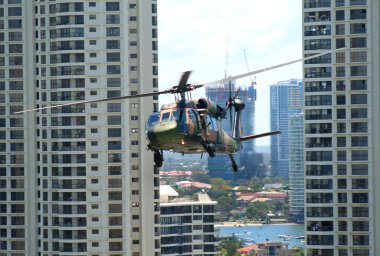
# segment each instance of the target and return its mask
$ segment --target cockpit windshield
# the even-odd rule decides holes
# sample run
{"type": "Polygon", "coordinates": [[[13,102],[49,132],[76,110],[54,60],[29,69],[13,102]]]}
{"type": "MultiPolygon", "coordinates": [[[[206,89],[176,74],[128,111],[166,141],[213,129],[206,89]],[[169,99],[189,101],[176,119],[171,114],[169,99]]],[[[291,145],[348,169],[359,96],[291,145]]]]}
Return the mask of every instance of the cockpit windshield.
{"type": "Polygon", "coordinates": [[[176,110],[174,111],[173,112],[173,119],[179,121],[186,121],[186,115],[184,110],[176,110]]]}
{"type": "Polygon", "coordinates": [[[160,115],[159,113],[154,113],[150,115],[147,122],[146,126],[146,130],[147,129],[151,127],[157,123],[159,121],[160,115]]]}

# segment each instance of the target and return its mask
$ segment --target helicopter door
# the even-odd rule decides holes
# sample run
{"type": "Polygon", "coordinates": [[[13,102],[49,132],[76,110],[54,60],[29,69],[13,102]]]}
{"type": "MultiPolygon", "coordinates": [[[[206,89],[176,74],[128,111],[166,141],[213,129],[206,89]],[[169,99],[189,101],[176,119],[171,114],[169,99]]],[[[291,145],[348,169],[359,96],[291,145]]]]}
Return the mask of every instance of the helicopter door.
{"type": "Polygon", "coordinates": [[[216,117],[210,116],[212,115],[207,115],[208,130],[207,139],[208,140],[212,142],[216,142],[217,141],[218,131],[218,127],[217,122],[215,118],[216,117]]]}
{"type": "Polygon", "coordinates": [[[199,130],[198,126],[199,124],[198,120],[197,119],[192,110],[189,109],[187,112],[187,117],[188,131],[190,135],[194,135],[195,134],[195,130],[199,130]]]}

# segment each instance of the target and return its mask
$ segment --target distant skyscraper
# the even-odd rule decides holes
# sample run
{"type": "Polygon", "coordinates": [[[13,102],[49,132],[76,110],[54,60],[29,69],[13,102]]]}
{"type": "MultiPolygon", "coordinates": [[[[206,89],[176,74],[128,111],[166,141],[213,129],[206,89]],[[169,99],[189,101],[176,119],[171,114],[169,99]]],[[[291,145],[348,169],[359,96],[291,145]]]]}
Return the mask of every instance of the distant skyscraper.
{"type": "Polygon", "coordinates": [[[303,0],[303,35],[304,57],[345,46],[349,49],[319,57],[305,62],[303,67],[305,95],[304,99],[305,139],[305,184],[306,188],[305,203],[306,255],[336,256],[380,256],[380,205],[377,199],[380,194],[380,131],[380,86],[379,72],[380,48],[380,32],[379,28],[380,4],[379,0],[303,0]]]}
{"type": "Polygon", "coordinates": [[[290,212],[294,220],[301,223],[304,219],[304,153],[303,147],[304,143],[303,134],[304,133],[303,116],[302,114],[297,114],[290,117],[289,124],[289,172],[290,198],[290,212]]]}
{"type": "Polygon", "coordinates": [[[160,255],[158,171],[154,169],[152,153],[146,150],[144,123],[148,116],[157,106],[157,100],[149,98],[69,106],[17,115],[13,112],[35,107],[118,96],[157,90],[157,1],[143,1],[99,0],[90,1],[0,0],[0,7],[0,255],[160,255]]]}
{"type": "MultiPolygon", "coordinates": [[[[235,178],[248,178],[256,176],[262,176],[261,172],[265,172],[261,155],[256,153],[254,147],[254,140],[243,142],[243,149],[236,154],[236,160],[240,169],[236,174],[233,173],[229,157],[226,155],[217,155],[216,157],[208,159],[208,166],[211,176],[220,177],[227,179],[231,179],[235,175],[235,178]]],[[[255,83],[253,83],[249,86],[240,88],[238,96],[245,104],[245,108],[242,112],[242,116],[243,134],[254,134],[254,121],[256,94],[255,83]]],[[[229,88],[229,84],[219,85],[213,87],[206,87],[206,96],[221,106],[224,107],[230,96],[229,88]]],[[[231,127],[229,117],[229,113],[227,113],[227,119],[222,120],[221,125],[222,129],[231,134],[231,127]]],[[[235,81],[231,81],[231,87],[232,91],[231,93],[232,97],[236,94],[237,88],[235,81]]],[[[234,111],[232,108],[232,118],[234,115],[234,111]]]]}
{"type": "Polygon", "coordinates": [[[302,81],[297,79],[290,79],[292,80],[282,81],[270,86],[270,125],[271,130],[277,130],[281,131],[281,134],[275,136],[271,136],[271,176],[278,176],[288,180],[289,176],[289,131],[290,119],[292,116],[300,114],[302,110],[302,81]]]}

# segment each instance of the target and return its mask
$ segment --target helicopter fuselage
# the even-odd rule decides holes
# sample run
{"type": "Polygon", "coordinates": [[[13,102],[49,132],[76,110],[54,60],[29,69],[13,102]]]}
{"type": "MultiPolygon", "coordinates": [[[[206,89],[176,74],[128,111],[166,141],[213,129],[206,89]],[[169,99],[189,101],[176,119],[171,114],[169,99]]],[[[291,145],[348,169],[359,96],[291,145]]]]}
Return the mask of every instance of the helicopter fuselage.
{"type": "MultiPolygon", "coordinates": [[[[201,104],[205,99],[201,99],[196,101],[179,102],[162,106],[161,111],[153,114],[148,118],[146,129],[147,138],[149,141],[148,148],[153,151],[167,151],[185,154],[198,153],[202,153],[206,152],[205,143],[212,143],[215,149],[215,153],[224,153],[232,154],[240,149],[240,144],[223,130],[221,128],[219,118],[214,114],[216,107],[211,111],[201,104]]],[[[208,99],[209,106],[211,105],[208,99]]]]}

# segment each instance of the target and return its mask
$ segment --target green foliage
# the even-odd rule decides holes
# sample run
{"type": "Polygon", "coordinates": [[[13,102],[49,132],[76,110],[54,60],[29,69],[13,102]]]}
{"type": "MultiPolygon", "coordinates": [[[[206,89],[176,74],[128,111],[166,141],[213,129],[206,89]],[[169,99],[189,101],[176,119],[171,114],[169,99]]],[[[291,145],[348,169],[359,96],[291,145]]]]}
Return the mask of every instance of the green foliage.
{"type": "Polygon", "coordinates": [[[300,246],[296,246],[292,248],[294,249],[297,251],[294,255],[293,253],[293,256],[305,256],[304,248],[300,246]]]}
{"type": "Polygon", "coordinates": [[[201,182],[206,183],[210,183],[210,181],[211,177],[204,172],[194,172],[191,177],[193,181],[201,182]]]}
{"type": "Polygon", "coordinates": [[[257,192],[262,191],[262,189],[264,185],[264,182],[263,184],[262,179],[255,177],[254,177],[250,179],[248,185],[253,191],[253,192],[257,192]]]}
{"type": "Polygon", "coordinates": [[[222,255],[225,256],[230,256],[239,255],[237,252],[237,250],[243,247],[243,241],[239,240],[234,234],[232,236],[222,240],[219,245],[222,250],[222,255]],[[226,253],[228,254],[223,254],[223,252],[226,253]]]}
{"type": "Polygon", "coordinates": [[[179,193],[179,197],[192,197],[197,193],[201,191],[201,189],[196,187],[191,187],[186,189],[182,188],[176,188],[175,190],[179,193]]]}
{"type": "Polygon", "coordinates": [[[248,219],[249,218],[256,218],[265,219],[267,216],[268,212],[273,210],[274,206],[267,202],[256,202],[254,203],[250,203],[246,210],[248,219]]]}

